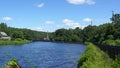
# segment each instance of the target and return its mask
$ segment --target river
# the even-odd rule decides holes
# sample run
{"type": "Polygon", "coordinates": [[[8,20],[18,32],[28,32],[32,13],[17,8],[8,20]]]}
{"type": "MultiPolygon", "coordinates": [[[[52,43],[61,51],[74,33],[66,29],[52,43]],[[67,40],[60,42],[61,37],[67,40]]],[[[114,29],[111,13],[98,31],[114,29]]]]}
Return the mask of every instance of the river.
{"type": "Polygon", "coordinates": [[[77,61],[82,53],[84,52],[85,48],[86,47],[82,44],[75,44],[63,43],[47,42],[32,42],[32,43],[21,45],[14,45],[0,46],[0,66],[2,66],[3,67],[5,62],[11,60],[10,56],[6,56],[9,54],[13,57],[14,57],[18,60],[19,64],[23,67],[21,68],[32,68],[33,65],[36,68],[77,68],[77,61]]]}

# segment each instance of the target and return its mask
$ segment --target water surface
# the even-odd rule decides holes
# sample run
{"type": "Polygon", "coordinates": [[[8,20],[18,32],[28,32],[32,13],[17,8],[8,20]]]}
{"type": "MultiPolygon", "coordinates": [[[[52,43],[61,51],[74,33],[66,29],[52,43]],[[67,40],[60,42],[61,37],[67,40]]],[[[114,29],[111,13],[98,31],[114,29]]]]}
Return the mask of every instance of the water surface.
{"type": "Polygon", "coordinates": [[[85,46],[81,44],[77,44],[61,43],[45,42],[33,42],[28,44],[22,45],[12,45],[4,46],[0,46],[0,66],[3,66],[5,62],[10,60],[11,58],[5,55],[9,53],[10,54],[17,59],[20,64],[21,66],[22,64],[22,68],[32,68],[32,65],[36,67],[37,68],[77,68],[77,61],[82,53],[84,52],[85,48],[85,46]]]}

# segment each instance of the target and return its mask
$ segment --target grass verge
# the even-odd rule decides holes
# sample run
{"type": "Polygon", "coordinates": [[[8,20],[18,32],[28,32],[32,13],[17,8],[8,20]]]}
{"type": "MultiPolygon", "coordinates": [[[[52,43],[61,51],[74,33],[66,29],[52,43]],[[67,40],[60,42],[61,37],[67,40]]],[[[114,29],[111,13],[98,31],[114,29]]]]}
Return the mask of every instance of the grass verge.
{"type": "Polygon", "coordinates": [[[85,53],[84,52],[78,61],[78,68],[112,68],[111,65],[112,67],[113,60],[110,58],[109,57],[107,54],[102,51],[97,47],[91,43],[87,43],[86,45],[87,45],[85,53]]]}

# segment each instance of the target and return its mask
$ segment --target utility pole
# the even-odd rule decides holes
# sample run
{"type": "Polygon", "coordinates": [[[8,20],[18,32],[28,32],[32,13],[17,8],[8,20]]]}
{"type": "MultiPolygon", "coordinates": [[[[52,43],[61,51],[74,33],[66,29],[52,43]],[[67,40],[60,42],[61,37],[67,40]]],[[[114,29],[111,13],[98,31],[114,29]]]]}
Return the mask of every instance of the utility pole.
{"type": "Polygon", "coordinates": [[[114,13],[114,11],[112,11],[112,17],[114,17],[113,20],[115,20],[114,13]]]}
{"type": "Polygon", "coordinates": [[[114,15],[114,11],[112,11],[112,15],[114,15]]]}
{"type": "Polygon", "coordinates": [[[116,23],[116,19],[115,16],[114,11],[112,11],[112,22],[116,23]]]}

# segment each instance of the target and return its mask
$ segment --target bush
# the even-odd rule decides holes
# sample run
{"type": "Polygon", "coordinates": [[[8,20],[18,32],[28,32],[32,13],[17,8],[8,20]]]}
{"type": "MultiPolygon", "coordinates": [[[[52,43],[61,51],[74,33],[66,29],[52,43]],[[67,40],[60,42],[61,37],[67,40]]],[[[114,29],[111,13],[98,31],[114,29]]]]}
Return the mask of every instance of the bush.
{"type": "Polygon", "coordinates": [[[120,46],[120,39],[116,39],[118,40],[114,40],[116,41],[116,45],[119,46],[120,46]]]}
{"type": "Polygon", "coordinates": [[[16,38],[15,41],[22,41],[22,39],[20,38],[16,38]]]}
{"type": "Polygon", "coordinates": [[[102,44],[114,46],[116,45],[116,41],[114,40],[106,40],[102,42],[102,44]]]}
{"type": "Polygon", "coordinates": [[[4,68],[21,68],[17,60],[15,59],[12,60],[7,62],[4,66],[4,68]]]}
{"type": "Polygon", "coordinates": [[[106,40],[102,42],[102,44],[114,46],[120,46],[120,40],[118,39],[116,40],[106,40]]]}

